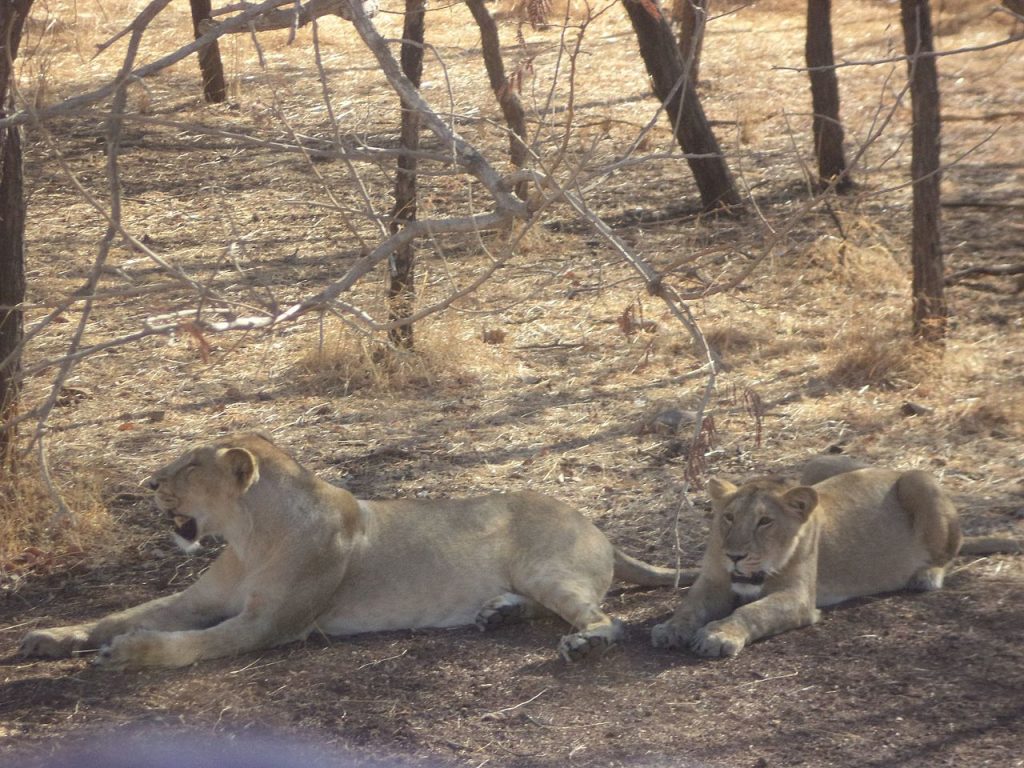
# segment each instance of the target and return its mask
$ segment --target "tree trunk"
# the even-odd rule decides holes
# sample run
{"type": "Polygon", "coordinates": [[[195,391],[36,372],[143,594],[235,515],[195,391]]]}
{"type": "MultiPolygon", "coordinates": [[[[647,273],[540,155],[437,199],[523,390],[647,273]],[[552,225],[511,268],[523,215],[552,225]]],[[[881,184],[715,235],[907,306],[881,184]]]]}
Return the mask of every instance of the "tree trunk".
{"type": "Polygon", "coordinates": [[[941,118],[936,59],[930,54],[934,52],[933,35],[928,0],[901,0],[901,16],[907,53],[913,116],[911,173],[913,185],[912,265],[913,269],[912,290],[913,326],[915,334],[926,340],[937,341],[945,337],[947,310],[944,294],[944,270],[939,227],[940,207],[940,144],[941,118]]]}
{"type": "MultiPolygon", "coordinates": [[[[200,49],[198,53],[205,100],[210,103],[220,103],[226,101],[226,89],[224,73],[218,45],[216,41],[200,49]]],[[[190,0],[194,33],[196,38],[201,37],[200,26],[201,22],[211,19],[212,0],[190,0]]]]}
{"type": "MultiPolygon", "coordinates": [[[[19,127],[0,129],[0,471],[7,465],[15,434],[6,424],[17,408],[21,345],[23,338],[23,311],[19,308],[25,297],[24,229],[26,209],[23,188],[21,135],[19,127]]],[[[6,116],[8,91],[25,21],[32,6],[32,0],[15,0],[0,3],[0,117],[6,116]]]]}
{"type": "MultiPolygon", "coordinates": [[[[401,106],[401,147],[409,153],[398,157],[395,190],[395,204],[392,214],[391,232],[397,232],[403,224],[415,220],[417,212],[417,160],[414,153],[419,150],[420,114],[403,100],[401,106]]],[[[415,302],[415,247],[412,241],[400,247],[389,259],[387,291],[390,321],[402,320],[412,315],[415,302]]],[[[406,0],[403,35],[400,58],[403,73],[418,90],[422,81],[425,0],[406,0]]],[[[389,336],[392,343],[403,348],[412,348],[414,341],[414,326],[410,323],[390,329],[389,336]]]]}
{"type": "MultiPolygon", "coordinates": [[[[510,159],[515,168],[524,168],[527,156],[525,113],[516,90],[507,79],[501,54],[500,42],[496,23],[484,4],[484,0],[465,0],[480,30],[483,56],[491,87],[495,94],[511,133],[510,138],[510,159]]],[[[516,187],[516,194],[522,199],[526,198],[528,186],[525,181],[516,187]]]]}
{"type": "Polygon", "coordinates": [[[831,23],[831,0],[808,0],[805,57],[809,70],[813,109],[813,119],[812,126],[819,179],[822,186],[830,186],[839,191],[847,190],[852,186],[846,165],[843,146],[844,133],[840,117],[840,99],[834,57],[831,23]]]}
{"type": "Polygon", "coordinates": [[[685,66],[670,27],[653,0],[622,0],[637,37],[641,55],[651,79],[655,95],[664,104],[678,142],[684,153],[697,156],[686,158],[699,190],[704,208],[709,211],[723,206],[740,207],[741,200],[716,139],[700,103],[692,79],[685,76],[685,66]]]}
{"type": "Polygon", "coordinates": [[[708,0],[676,0],[674,7],[676,19],[679,26],[679,34],[678,45],[685,69],[694,84],[699,83],[699,76],[700,64],[708,11],[708,0]]]}

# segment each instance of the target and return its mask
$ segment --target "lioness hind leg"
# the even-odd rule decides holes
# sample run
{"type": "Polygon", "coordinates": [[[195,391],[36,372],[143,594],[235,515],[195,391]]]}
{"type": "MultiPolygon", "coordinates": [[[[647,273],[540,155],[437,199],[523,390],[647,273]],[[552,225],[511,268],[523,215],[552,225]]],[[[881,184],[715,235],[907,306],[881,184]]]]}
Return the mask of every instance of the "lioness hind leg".
{"type": "Polygon", "coordinates": [[[607,622],[562,637],[558,646],[559,655],[567,662],[577,661],[590,656],[598,657],[606,652],[620,641],[624,633],[622,622],[606,616],[607,622]]]}
{"type": "Polygon", "coordinates": [[[919,591],[934,591],[940,589],[943,585],[946,570],[944,566],[931,566],[920,569],[914,573],[906,585],[908,589],[919,591]]]}
{"type": "Polygon", "coordinates": [[[835,476],[856,470],[865,468],[869,465],[845,455],[822,455],[813,458],[806,464],[801,474],[800,485],[813,485],[835,476]]]}
{"type": "Polygon", "coordinates": [[[620,640],[623,634],[622,623],[614,620],[601,610],[599,604],[602,593],[598,594],[594,587],[587,583],[561,583],[549,585],[540,593],[532,595],[536,600],[571,624],[576,631],[562,637],[558,646],[558,653],[567,661],[576,661],[588,656],[599,656],[620,640]]]}
{"type": "Polygon", "coordinates": [[[962,539],[957,512],[951,500],[935,478],[926,472],[914,470],[900,476],[896,484],[896,494],[901,506],[911,517],[914,536],[927,555],[928,564],[913,576],[908,586],[920,589],[936,589],[941,587],[946,565],[956,556],[962,539]]]}
{"type": "Polygon", "coordinates": [[[475,623],[481,630],[490,630],[501,626],[523,622],[543,614],[547,611],[538,603],[517,593],[504,593],[485,603],[476,616],[475,623]]]}

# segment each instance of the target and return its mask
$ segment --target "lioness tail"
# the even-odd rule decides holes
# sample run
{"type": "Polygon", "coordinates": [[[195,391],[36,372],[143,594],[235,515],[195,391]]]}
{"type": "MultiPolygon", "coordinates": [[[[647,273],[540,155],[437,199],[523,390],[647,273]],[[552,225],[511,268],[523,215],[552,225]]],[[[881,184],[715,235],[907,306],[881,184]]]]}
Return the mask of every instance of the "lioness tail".
{"type": "Polygon", "coordinates": [[[1024,545],[1020,540],[1005,536],[964,536],[959,551],[960,555],[1021,554],[1024,550],[1024,545]]]}
{"type": "Polygon", "coordinates": [[[699,574],[699,570],[679,570],[651,565],[626,554],[616,548],[614,554],[614,575],[616,579],[628,582],[636,585],[649,587],[660,586],[688,586],[694,583],[699,574]]]}

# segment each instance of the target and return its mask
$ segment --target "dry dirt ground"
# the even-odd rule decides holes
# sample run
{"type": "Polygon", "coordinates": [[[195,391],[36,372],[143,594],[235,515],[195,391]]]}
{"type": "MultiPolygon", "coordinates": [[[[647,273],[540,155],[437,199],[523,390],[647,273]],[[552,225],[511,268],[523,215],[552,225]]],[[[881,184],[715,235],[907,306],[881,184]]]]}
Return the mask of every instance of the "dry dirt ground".
{"type": "MultiPolygon", "coordinates": [[[[563,627],[548,621],[484,634],[472,629],[401,632],[301,644],[173,671],[101,673],[82,659],[52,662],[16,659],[18,639],[32,627],[76,622],[182,588],[208,561],[180,557],[137,484],[145,474],[200,438],[237,429],[263,427],[311,469],[363,496],[439,496],[530,486],[576,504],[628,552],[662,564],[697,562],[707,526],[700,487],[684,498],[689,437],[646,428],[664,409],[696,410],[705,386],[694,344],[609,247],[563,208],[551,208],[494,280],[419,328],[420,357],[387,369],[328,316],[262,334],[154,336],[81,361],[49,423],[48,454],[61,491],[79,516],[78,534],[18,529],[13,520],[50,517],[46,500],[30,493],[6,507],[0,620],[0,752],[6,765],[36,765],[99,738],[132,761],[159,739],[183,739],[209,757],[209,743],[237,746],[247,766],[272,753],[247,739],[272,735],[316,753],[315,764],[374,758],[425,765],[820,766],[1024,766],[1024,561],[1011,556],[960,560],[941,593],[879,596],[828,610],[819,625],[757,643],[734,660],[707,661],[650,647],[648,632],[678,601],[672,590],[614,590],[606,606],[629,627],[621,649],[595,662],[566,666],[554,654],[563,627]]],[[[622,166],[586,195],[620,237],[662,270],[697,253],[673,278],[685,290],[727,279],[770,250],[739,288],[691,304],[722,367],[709,407],[716,430],[706,469],[732,477],[793,469],[814,452],[837,449],[883,464],[931,469],[955,493],[967,531],[1017,533],[1024,504],[1024,335],[1019,282],[983,276],[950,287],[951,335],[943,353],[920,354],[906,341],[909,271],[908,108],[895,105],[905,78],[902,62],[840,71],[851,154],[884,122],[884,132],[861,153],[856,192],[825,205],[807,203],[808,97],[802,62],[802,10],[770,2],[714,20],[705,49],[702,92],[728,157],[759,210],[737,219],[700,216],[693,183],[661,119],[640,143],[646,162],[622,166]]],[[[127,229],[202,282],[250,306],[293,301],[338,276],[360,253],[350,223],[371,243],[375,232],[353,213],[365,206],[347,167],[221,136],[196,136],[196,124],[262,139],[333,138],[305,29],[290,48],[284,34],[262,36],[264,68],[244,36],[224,43],[232,95],[228,106],[203,106],[191,60],[133,91],[121,164],[127,229]]],[[[1024,73],[1019,44],[940,60],[945,116],[943,237],[950,271],[1019,262],[1022,253],[1024,73]]],[[[58,158],[104,201],[102,112],[59,118],[28,134],[30,323],[83,285],[105,224],[69,184],[58,158]]],[[[578,63],[575,123],[563,167],[619,159],[655,113],[627,25],[614,7],[589,29],[578,63]]],[[[99,85],[118,61],[88,54],[138,7],[49,5],[53,23],[34,22],[21,88],[42,107],[99,85]]],[[[456,115],[457,129],[495,159],[507,147],[480,64],[477,37],[463,9],[432,10],[425,95],[456,115]]],[[[344,142],[394,146],[397,120],[394,99],[345,23],[330,20],[321,27],[324,62],[344,142]]],[[[86,332],[86,344],[118,338],[141,329],[144,318],[196,305],[189,293],[127,248],[117,246],[86,332]]],[[[868,2],[837,7],[836,46],[844,60],[880,59],[901,49],[896,5],[868,2]]],[[[423,252],[422,295],[437,298],[485,268],[501,237],[441,240],[423,252]]],[[[526,31],[522,48],[509,22],[501,28],[510,68],[533,56],[523,93],[535,116],[558,60],[558,29],[526,31]]],[[[987,7],[944,4],[938,14],[943,50],[1005,38],[1010,27],[987,7]]],[[[440,175],[424,181],[423,215],[464,212],[470,201],[465,182],[440,175]]],[[[79,302],[35,338],[25,357],[29,366],[62,354],[81,314],[79,302]]],[[[391,172],[363,170],[367,199],[387,211],[391,172]]],[[[567,112],[551,109],[537,147],[555,153],[567,112]]],[[[352,294],[353,301],[378,312],[381,276],[375,273],[352,294]]],[[[38,403],[54,379],[51,368],[27,381],[26,403],[38,403]]],[[[160,45],[188,37],[186,18],[154,32],[160,45]]],[[[380,24],[397,37],[397,16],[384,15],[380,24]]]]}

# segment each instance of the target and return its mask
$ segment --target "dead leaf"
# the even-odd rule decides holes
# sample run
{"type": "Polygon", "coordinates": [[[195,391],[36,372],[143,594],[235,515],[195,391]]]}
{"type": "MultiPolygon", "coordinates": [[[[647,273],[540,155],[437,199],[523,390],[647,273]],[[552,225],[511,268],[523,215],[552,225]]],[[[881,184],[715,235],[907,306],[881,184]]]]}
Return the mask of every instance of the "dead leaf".
{"type": "Polygon", "coordinates": [[[204,364],[209,362],[212,346],[206,339],[201,329],[194,322],[190,321],[184,321],[179,325],[180,330],[189,335],[195,343],[201,359],[204,364]]]}

